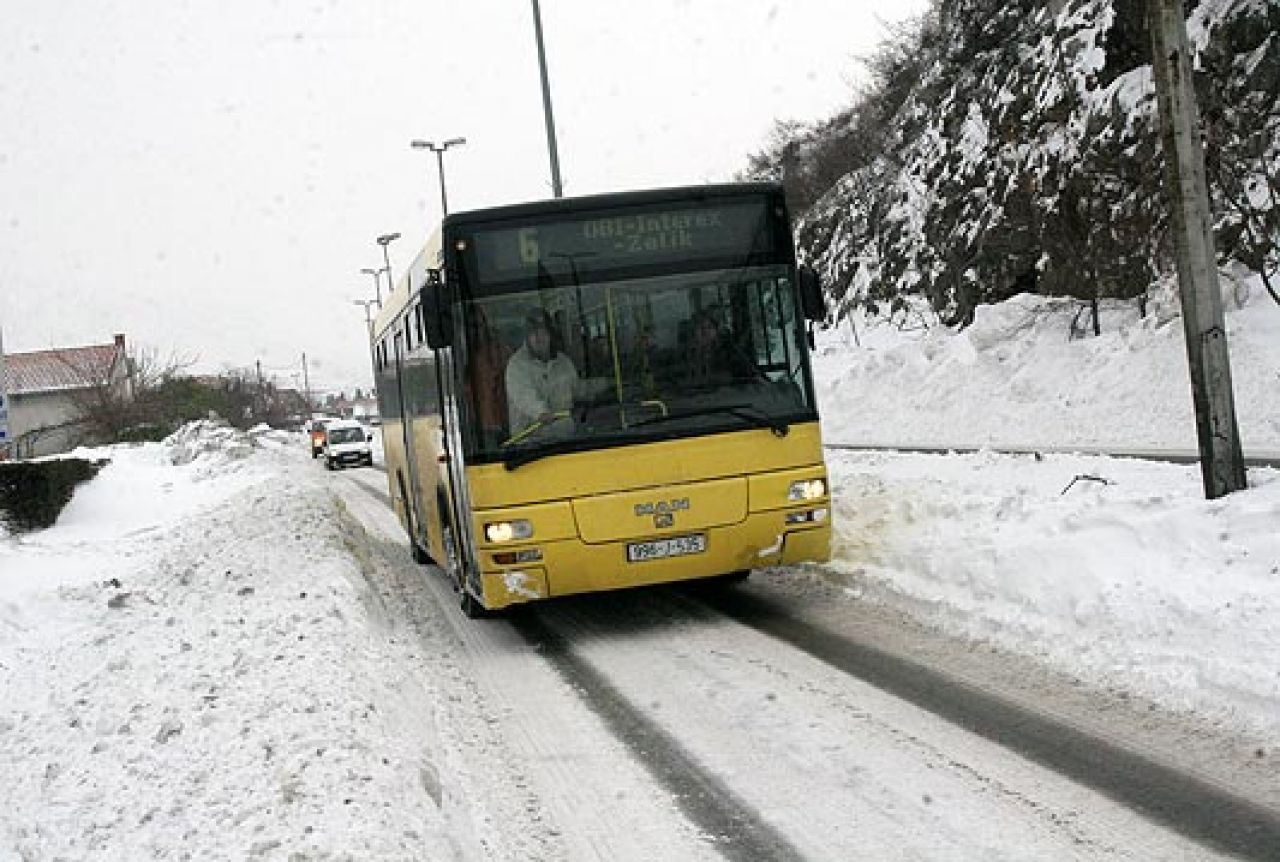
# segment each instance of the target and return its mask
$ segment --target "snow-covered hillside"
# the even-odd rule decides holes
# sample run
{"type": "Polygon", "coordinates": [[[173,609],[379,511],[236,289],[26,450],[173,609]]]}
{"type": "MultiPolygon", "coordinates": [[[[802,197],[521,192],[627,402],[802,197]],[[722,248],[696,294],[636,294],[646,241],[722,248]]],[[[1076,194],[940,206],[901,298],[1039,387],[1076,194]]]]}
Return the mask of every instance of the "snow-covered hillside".
{"type": "MultiPolygon", "coordinates": [[[[839,316],[868,305],[886,309],[903,297],[926,298],[952,322],[969,322],[978,307],[1027,291],[1051,296],[1134,298],[1174,268],[1149,32],[1143,4],[1108,0],[1044,3],[1027,0],[936,0],[921,21],[898,32],[867,64],[870,78],[846,110],[813,127],[780,126],[768,152],[753,159],[751,176],[782,179],[800,220],[797,243],[822,277],[839,316]]],[[[1280,6],[1267,0],[1207,0],[1189,4],[1186,26],[1204,135],[1210,205],[1220,259],[1275,274],[1280,264],[1273,239],[1280,228],[1280,129],[1276,83],[1280,68],[1280,6]]]]}
{"type": "MultiPolygon", "coordinates": [[[[821,334],[816,369],[826,442],[859,445],[904,445],[1197,450],[1186,350],[1176,294],[1167,286],[1153,295],[1144,318],[1134,302],[1103,302],[1101,315],[1102,335],[1070,338],[1071,324],[1083,304],[1023,294],[999,305],[979,307],[974,324],[958,333],[939,325],[927,312],[899,315],[893,320],[856,316],[821,334]]],[[[1245,454],[1280,453],[1280,311],[1255,280],[1223,283],[1238,423],[1245,454]]]]}

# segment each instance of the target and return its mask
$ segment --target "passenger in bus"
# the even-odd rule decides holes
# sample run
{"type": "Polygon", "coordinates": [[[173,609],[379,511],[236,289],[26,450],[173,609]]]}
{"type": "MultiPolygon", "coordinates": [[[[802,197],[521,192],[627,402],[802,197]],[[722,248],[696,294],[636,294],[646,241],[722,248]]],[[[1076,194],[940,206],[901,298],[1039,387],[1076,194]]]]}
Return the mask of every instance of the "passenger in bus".
{"type": "Polygon", "coordinates": [[[635,333],[624,352],[627,369],[627,378],[634,386],[638,387],[641,397],[652,398],[659,392],[657,382],[660,370],[657,348],[652,326],[644,325],[635,333]]]}
{"type": "Polygon", "coordinates": [[[753,372],[750,362],[735,349],[710,311],[700,310],[694,314],[690,325],[691,339],[687,364],[684,370],[683,381],[687,386],[702,387],[725,385],[734,381],[751,379],[753,372]]]}
{"type": "Polygon", "coordinates": [[[535,423],[549,424],[572,407],[577,374],[573,361],[556,347],[551,319],[545,310],[536,307],[527,314],[525,320],[526,332],[524,342],[508,362],[505,377],[511,433],[517,434],[535,423]]]}
{"type": "Polygon", "coordinates": [[[507,396],[505,380],[506,367],[512,353],[489,323],[483,309],[477,305],[472,308],[468,329],[466,381],[473,410],[485,445],[493,445],[507,437],[507,396]]]}

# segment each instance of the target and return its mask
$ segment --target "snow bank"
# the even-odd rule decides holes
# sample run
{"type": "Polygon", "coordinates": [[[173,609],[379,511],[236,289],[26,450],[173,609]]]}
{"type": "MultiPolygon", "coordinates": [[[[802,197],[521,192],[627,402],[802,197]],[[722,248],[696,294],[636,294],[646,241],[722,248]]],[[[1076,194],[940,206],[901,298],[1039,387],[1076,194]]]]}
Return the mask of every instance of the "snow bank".
{"type": "Polygon", "coordinates": [[[886,453],[841,453],[830,458],[835,498],[836,557],[828,569],[859,598],[902,607],[950,632],[1032,656],[1101,688],[1140,693],[1175,708],[1204,713],[1280,738],[1280,533],[1280,471],[1252,470],[1252,489],[1212,502],[1204,500],[1198,467],[1079,456],[898,456],[886,453]]]}
{"type": "MultiPolygon", "coordinates": [[[[1134,693],[1280,738],[1280,477],[1274,470],[1250,470],[1250,489],[1213,502],[1204,501],[1199,467],[1067,455],[908,457],[879,453],[829,452],[837,541],[829,573],[861,599],[901,607],[950,631],[1032,656],[1098,686],[1134,693]]],[[[824,334],[815,365],[826,442],[887,446],[1197,448],[1177,297],[1168,289],[1154,297],[1144,319],[1133,304],[1104,303],[1101,337],[1067,338],[1080,303],[1026,296],[980,310],[975,324],[962,332],[859,321],[856,340],[848,325],[824,334]]],[[[1225,294],[1237,411],[1245,451],[1280,454],[1280,311],[1257,285],[1226,283],[1225,294]]]]}
{"type": "Polygon", "coordinates": [[[230,462],[246,458],[251,454],[255,438],[248,433],[240,431],[220,420],[202,420],[187,424],[164,440],[163,444],[168,451],[171,463],[178,465],[190,464],[202,458],[208,460],[206,467],[211,470],[227,466],[230,462]]]}
{"type": "Polygon", "coordinates": [[[0,714],[0,764],[9,800],[0,815],[0,858],[170,858],[184,850],[195,858],[277,858],[286,851],[314,858],[438,858],[458,855],[443,827],[439,783],[428,754],[435,749],[431,698],[389,668],[411,666],[370,615],[369,590],[329,491],[297,451],[288,459],[246,446],[244,435],[201,424],[158,444],[112,451],[117,467],[76,498],[69,523],[45,532],[41,554],[26,546],[14,559],[28,569],[22,578],[46,585],[41,567],[54,558],[74,572],[60,588],[0,604],[0,685],[6,707],[0,714]],[[120,559],[103,567],[93,543],[115,534],[122,545],[144,543],[148,553],[119,550],[120,559]],[[132,507],[147,491],[162,495],[164,506],[132,507]],[[254,467],[220,474],[205,468],[237,464],[254,467]]]}
{"type": "Polygon", "coordinates": [[[0,538],[0,632],[23,612],[15,597],[45,591],[56,585],[115,578],[159,552],[165,530],[218,504],[272,473],[276,466],[268,459],[254,464],[246,458],[252,447],[238,431],[197,422],[162,443],[132,444],[77,450],[72,454],[88,458],[107,458],[109,462],[94,480],[80,486],[54,526],[50,529],[0,538]]]}

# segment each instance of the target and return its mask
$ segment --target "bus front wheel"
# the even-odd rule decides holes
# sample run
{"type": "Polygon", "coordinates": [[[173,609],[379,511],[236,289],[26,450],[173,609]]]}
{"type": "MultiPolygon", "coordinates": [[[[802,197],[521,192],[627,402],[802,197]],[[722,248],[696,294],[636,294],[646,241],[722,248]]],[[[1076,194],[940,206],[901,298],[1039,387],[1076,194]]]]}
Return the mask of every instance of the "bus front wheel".
{"type": "Polygon", "coordinates": [[[459,604],[464,616],[470,619],[481,619],[495,616],[494,612],[490,611],[466,588],[463,566],[457,546],[455,532],[446,520],[442,519],[441,526],[442,543],[445,551],[445,563],[444,568],[460,597],[459,604]]]}
{"type": "Polygon", "coordinates": [[[492,616],[492,613],[486,608],[465,587],[461,587],[461,592],[460,607],[464,615],[470,619],[482,619],[492,616]]]}

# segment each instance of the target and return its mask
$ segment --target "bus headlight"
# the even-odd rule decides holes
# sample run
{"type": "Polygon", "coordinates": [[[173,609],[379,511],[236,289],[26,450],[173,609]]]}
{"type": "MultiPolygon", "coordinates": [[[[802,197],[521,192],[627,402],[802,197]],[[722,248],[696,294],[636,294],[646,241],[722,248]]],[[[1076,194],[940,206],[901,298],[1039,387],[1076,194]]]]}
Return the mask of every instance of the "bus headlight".
{"type": "Polygon", "coordinates": [[[505,521],[486,524],[484,528],[485,538],[492,543],[503,543],[531,538],[533,534],[532,524],[528,520],[518,519],[517,520],[505,521]]]}
{"type": "Polygon", "coordinates": [[[788,493],[788,501],[795,502],[820,499],[826,496],[827,492],[826,483],[824,479],[792,481],[788,493]]]}

